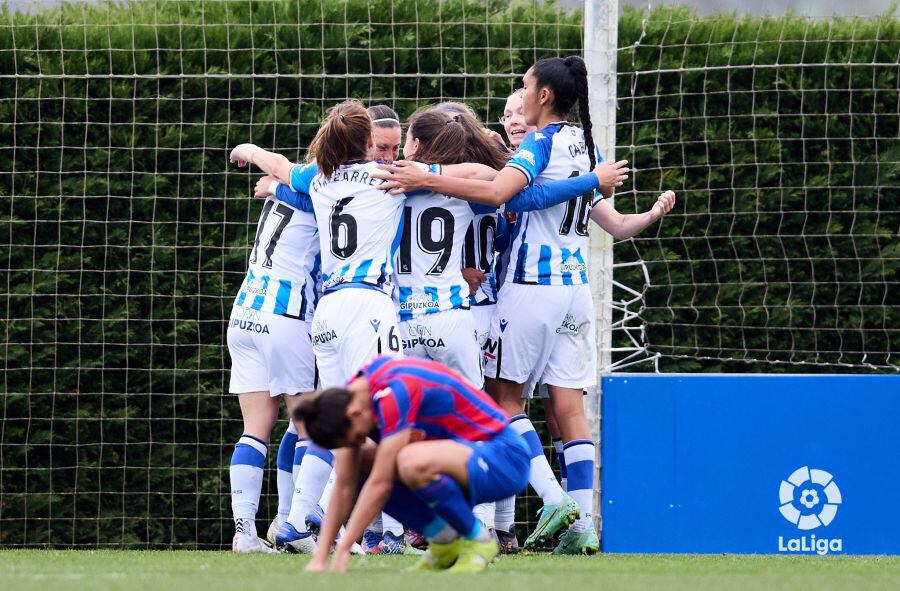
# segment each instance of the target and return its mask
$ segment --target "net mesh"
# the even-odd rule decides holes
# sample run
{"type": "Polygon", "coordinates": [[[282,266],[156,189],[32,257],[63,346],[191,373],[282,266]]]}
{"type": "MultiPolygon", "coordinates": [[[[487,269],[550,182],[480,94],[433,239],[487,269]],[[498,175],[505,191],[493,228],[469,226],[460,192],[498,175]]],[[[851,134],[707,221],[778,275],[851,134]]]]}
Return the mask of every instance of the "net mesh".
{"type": "MultiPolygon", "coordinates": [[[[465,100],[483,120],[495,122],[522,73],[538,56],[580,53],[582,29],[579,15],[554,4],[423,0],[414,1],[206,1],[65,3],[57,8],[0,12],[0,192],[3,196],[0,254],[6,279],[0,297],[4,322],[2,421],[0,425],[0,545],[109,545],[217,547],[229,544],[232,533],[228,480],[229,457],[242,428],[237,399],[227,395],[229,361],[224,330],[253,239],[261,204],[249,199],[256,177],[228,166],[227,151],[239,142],[253,142],[300,160],[327,107],[348,97],[393,106],[404,118],[420,105],[445,100],[465,100]]],[[[274,458],[283,420],[273,435],[259,516],[261,526],[276,513],[274,458]]],[[[533,503],[518,514],[534,515],[533,503]]]]}
{"type": "MultiPolygon", "coordinates": [[[[522,72],[539,57],[582,52],[581,11],[545,2],[276,0],[251,2],[204,1],[67,3],[55,9],[0,12],[0,258],[6,278],[0,298],[3,333],[2,419],[0,423],[0,545],[223,547],[232,537],[227,465],[242,425],[237,402],[228,394],[224,329],[244,268],[261,206],[248,199],[256,177],[228,167],[227,148],[248,140],[300,160],[327,106],[346,98],[391,105],[404,117],[421,104],[463,99],[486,121],[495,122],[522,72]]],[[[619,25],[617,154],[638,166],[632,183],[616,196],[622,212],[647,210],[661,189],[675,188],[680,202],[663,223],[615,247],[618,310],[614,345],[667,371],[895,370],[898,324],[892,304],[898,281],[898,26],[894,18],[847,20],[701,18],[680,8],[650,12],[624,11],[619,25]]],[[[274,432],[259,515],[260,525],[275,513],[274,456],[282,421],[274,432]]],[[[517,514],[525,531],[532,524],[538,500],[524,496],[517,514]]],[[[530,410],[546,444],[542,410],[534,404],[530,410]]]]}
{"type": "Polygon", "coordinates": [[[660,225],[615,246],[616,280],[642,294],[639,299],[622,286],[613,298],[620,304],[618,340],[620,367],[643,358],[654,363],[633,366],[664,371],[799,372],[897,371],[900,321],[895,305],[900,269],[898,178],[898,20],[890,14],[879,18],[743,18],[715,15],[700,19],[684,8],[640,13],[626,12],[619,36],[617,157],[630,160],[636,168],[630,190],[618,193],[615,206],[623,212],[646,211],[663,189],[675,189],[679,198],[674,210],[660,225]]]}

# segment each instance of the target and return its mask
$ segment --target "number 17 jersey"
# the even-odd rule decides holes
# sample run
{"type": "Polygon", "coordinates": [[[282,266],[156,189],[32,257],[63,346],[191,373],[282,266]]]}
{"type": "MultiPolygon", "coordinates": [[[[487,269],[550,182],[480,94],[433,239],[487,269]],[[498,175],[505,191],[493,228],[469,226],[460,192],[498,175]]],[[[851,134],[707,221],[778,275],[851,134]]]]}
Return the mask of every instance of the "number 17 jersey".
{"type": "Polygon", "coordinates": [[[318,173],[314,165],[293,167],[291,174],[291,186],[294,190],[310,196],[318,225],[321,250],[322,289],[324,294],[346,285],[354,284],[371,287],[390,295],[390,279],[393,273],[393,258],[400,241],[400,225],[404,203],[404,196],[393,196],[377,187],[385,181],[372,177],[378,170],[376,162],[355,161],[342,164],[329,179],[318,173]]]}
{"type": "MultiPolygon", "coordinates": [[[[590,209],[594,203],[594,193],[590,192],[546,209],[519,214],[513,230],[513,241],[506,280],[522,284],[557,285],[579,285],[588,283],[586,258],[588,249],[588,221],[590,209]]],[[[590,172],[590,162],[582,129],[565,123],[554,123],[526,136],[507,164],[525,175],[529,184],[538,184],[579,176],[590,172]]]]}

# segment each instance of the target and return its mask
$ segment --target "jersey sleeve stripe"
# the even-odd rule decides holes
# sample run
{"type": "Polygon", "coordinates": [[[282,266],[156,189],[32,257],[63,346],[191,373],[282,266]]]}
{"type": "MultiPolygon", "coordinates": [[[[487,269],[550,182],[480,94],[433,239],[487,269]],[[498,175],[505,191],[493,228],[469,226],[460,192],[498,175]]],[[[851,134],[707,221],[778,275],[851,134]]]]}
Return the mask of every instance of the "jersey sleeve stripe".
{"type": "Polygon", "coordinates": [[[534,179],[531,175],[531,172],[524,167],[512,162],[508,162],[505,166],[506,167],[514,169],[520,172],[524,175],[526,180],[528,184],[532,183],[534,179]]]}

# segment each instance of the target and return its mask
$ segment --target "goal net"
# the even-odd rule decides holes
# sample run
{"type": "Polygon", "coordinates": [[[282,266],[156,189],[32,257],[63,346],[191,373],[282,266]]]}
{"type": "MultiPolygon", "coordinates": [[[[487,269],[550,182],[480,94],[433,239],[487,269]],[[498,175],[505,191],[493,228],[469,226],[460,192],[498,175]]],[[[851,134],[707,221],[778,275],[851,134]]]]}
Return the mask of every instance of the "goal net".
{"type": "MultiPolygon", "coordinates": [[[[0,419],[0,545],[224,547],[232,536],[227,464],[242,426],[237,400],[229,394],[225,326],[245,269],[261,205],[249,198],[256,176],[227,165],[228,148],[249,141],[301,160],[327,107],[346,98],[391,105],[404,118],[420,105],[447,100],[464,101],[496,131],[505,100],[529,65],[540,57],[583,53],[583,11],[569,3],[487,0],[257,0],[70,2],[52,8],[0,9],[0,259],[6,280],[0,298],[3,325],[0,419]]],[[[896,371],[898,262],[898,28],[896,19],[826,20],[697,16],[686,9],[626,10],[619,14],[615,123],[616,154],[638,168],[614,202],[621,212],[645,211],[664,188],[679,193],[674,212],[636,238],[615,244],[610,345],[613,368],[673,371],[896,371]]],[[[276,513],[274,458],[283,419],[273,434],[259,515],[260,526],[276,513]]],[[[520,534],[532,525],[539,502],[528,494],[519,503],[520,534]]],[[[541,409],[530,409],[546,445],[541,409]]]]}

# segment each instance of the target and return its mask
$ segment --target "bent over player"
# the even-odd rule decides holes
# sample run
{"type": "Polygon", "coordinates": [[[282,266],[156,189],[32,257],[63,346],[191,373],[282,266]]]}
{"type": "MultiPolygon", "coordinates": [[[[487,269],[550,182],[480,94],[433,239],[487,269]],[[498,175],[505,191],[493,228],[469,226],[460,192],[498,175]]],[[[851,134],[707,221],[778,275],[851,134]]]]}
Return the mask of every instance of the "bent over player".
{"type": "Polygon", "coordinates": [[[331,503],[309,571],[322,571],[327,567],[328,552],[340,526],[347,517],[360,481],[365,480],[343,536],[338,542],[331,567],[335,571],[346,570],[351,544],[382,509],[421,533],[429,540],[429,548],[417,566],[423,570],[481,571],[499,554],[497,545],[473,514],[473,504],[498,500],[521,491],[527,485],[530,463],[529,451],[523,440],[508,426],[508,417],[488,395],[442,364],[425,360],[378,357],[344,388],[330,388],[299,405],[294,416],[303,422],[312,440],[323,447],[336,448],[336,483],[331,503]]]}

